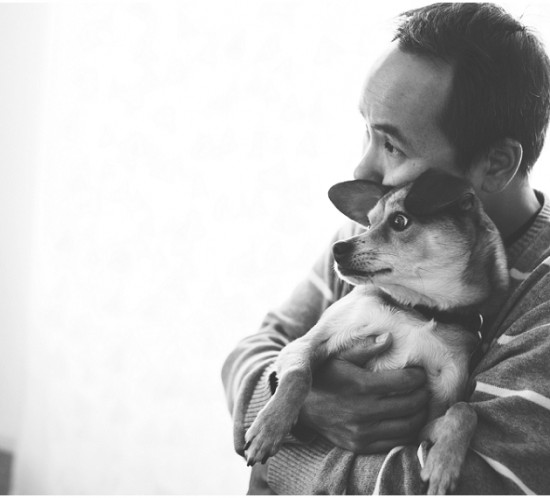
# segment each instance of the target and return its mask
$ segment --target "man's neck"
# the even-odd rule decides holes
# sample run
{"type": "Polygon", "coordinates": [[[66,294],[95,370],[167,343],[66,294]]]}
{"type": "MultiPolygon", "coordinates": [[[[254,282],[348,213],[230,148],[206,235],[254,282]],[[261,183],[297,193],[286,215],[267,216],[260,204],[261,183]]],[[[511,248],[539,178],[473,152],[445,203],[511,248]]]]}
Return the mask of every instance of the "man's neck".
{"type": "Polygon", "coordinates": [[[521,179],[515,178],[503,191],[496,194],[488,195],[482,199],[487,213],[493,221],[499,230],[503,239],[506,239],[516,232],[536,214],[541,205],[529,183],[528,179],[521,179]]]}

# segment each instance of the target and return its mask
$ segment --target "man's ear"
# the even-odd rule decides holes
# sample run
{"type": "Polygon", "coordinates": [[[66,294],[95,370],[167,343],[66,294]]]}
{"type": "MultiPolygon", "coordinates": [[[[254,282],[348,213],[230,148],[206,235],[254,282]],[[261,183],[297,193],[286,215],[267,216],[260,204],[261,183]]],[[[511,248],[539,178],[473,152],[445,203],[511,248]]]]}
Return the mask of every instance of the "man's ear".
{"type": "Polygon", "coordinates": [[[384,186],[367,180],[353,180],[334,185],[329,190],[328,194],[330,199],[337,209],[354,221],[364,226],[369,226],[368,213],[385,194],[391,190],[391,187],[384,186]]]}
{"type": "Polygon", "coordinates": [[[506,138],[496,141],[483,156],[474,161],[473,168],[471,169],[473,176],[472,181],[479,186],[480,190],[490,194],[497,193],[505,189],[507,186],[517,174],[523,157],[523,150],[521,144],[515,139],[506,138]]]}

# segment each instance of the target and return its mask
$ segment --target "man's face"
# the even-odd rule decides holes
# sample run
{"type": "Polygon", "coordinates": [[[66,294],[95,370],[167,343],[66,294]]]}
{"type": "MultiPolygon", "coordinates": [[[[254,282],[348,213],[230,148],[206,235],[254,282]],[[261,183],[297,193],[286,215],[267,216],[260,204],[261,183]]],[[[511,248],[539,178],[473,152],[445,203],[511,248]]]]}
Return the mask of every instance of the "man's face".
{"type": "Polygon", "coordinates": [[[374,65],[366,80],[359,107],[366,126],[363,156],[354,173],[356,179],[369,180],[391,186],[397,186],[413,180],[427,169],[443,170],[459,176],[463,176],[455,158],[455,150],[440,128],[438,121],[451,88],[453,71],[450,65],[443,63],[436,63],[426,58],[406,53],[395,46],[374,65]]]}

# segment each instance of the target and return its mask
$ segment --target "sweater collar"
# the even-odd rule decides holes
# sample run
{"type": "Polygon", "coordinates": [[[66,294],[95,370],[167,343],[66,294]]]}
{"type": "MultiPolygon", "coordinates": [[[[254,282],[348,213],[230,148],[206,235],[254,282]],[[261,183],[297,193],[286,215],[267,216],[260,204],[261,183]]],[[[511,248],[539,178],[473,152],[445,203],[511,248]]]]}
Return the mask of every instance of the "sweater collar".
{"type": "Polygon", "coordinates": [[[530,251],[533,245],[539,241],[547,245],[550,240],[550,203],[547,196],[541,192],[535,191],[538,199],[542,202],[542,206],[537,215],[528,228],[521,235],[518,239],[513,241],[505,247],[508,258],[509,267],[515,267],[517,262],[521,259],[523,263],[522,266],[533,266],[539,262],[541,251],[534,251],[533,254],[537,259],[537,261],[530,261],[529,254],[533,251],[530,251]]]}

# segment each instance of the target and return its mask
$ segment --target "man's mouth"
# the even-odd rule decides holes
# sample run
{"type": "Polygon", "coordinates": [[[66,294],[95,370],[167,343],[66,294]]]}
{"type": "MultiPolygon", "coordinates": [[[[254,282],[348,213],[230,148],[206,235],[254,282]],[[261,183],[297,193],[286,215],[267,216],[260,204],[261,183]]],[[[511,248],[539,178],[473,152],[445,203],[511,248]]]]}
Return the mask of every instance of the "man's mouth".
{"type": "Polygon", "coordinates": [[[362,277],[369,278],[378,275],[389,273],[391,273],[393,269],[387,268],[383,268],[385,269],[367,271],[344,267],[338,264],[338,270],[343,276],[354,277],[362,277]]]}

